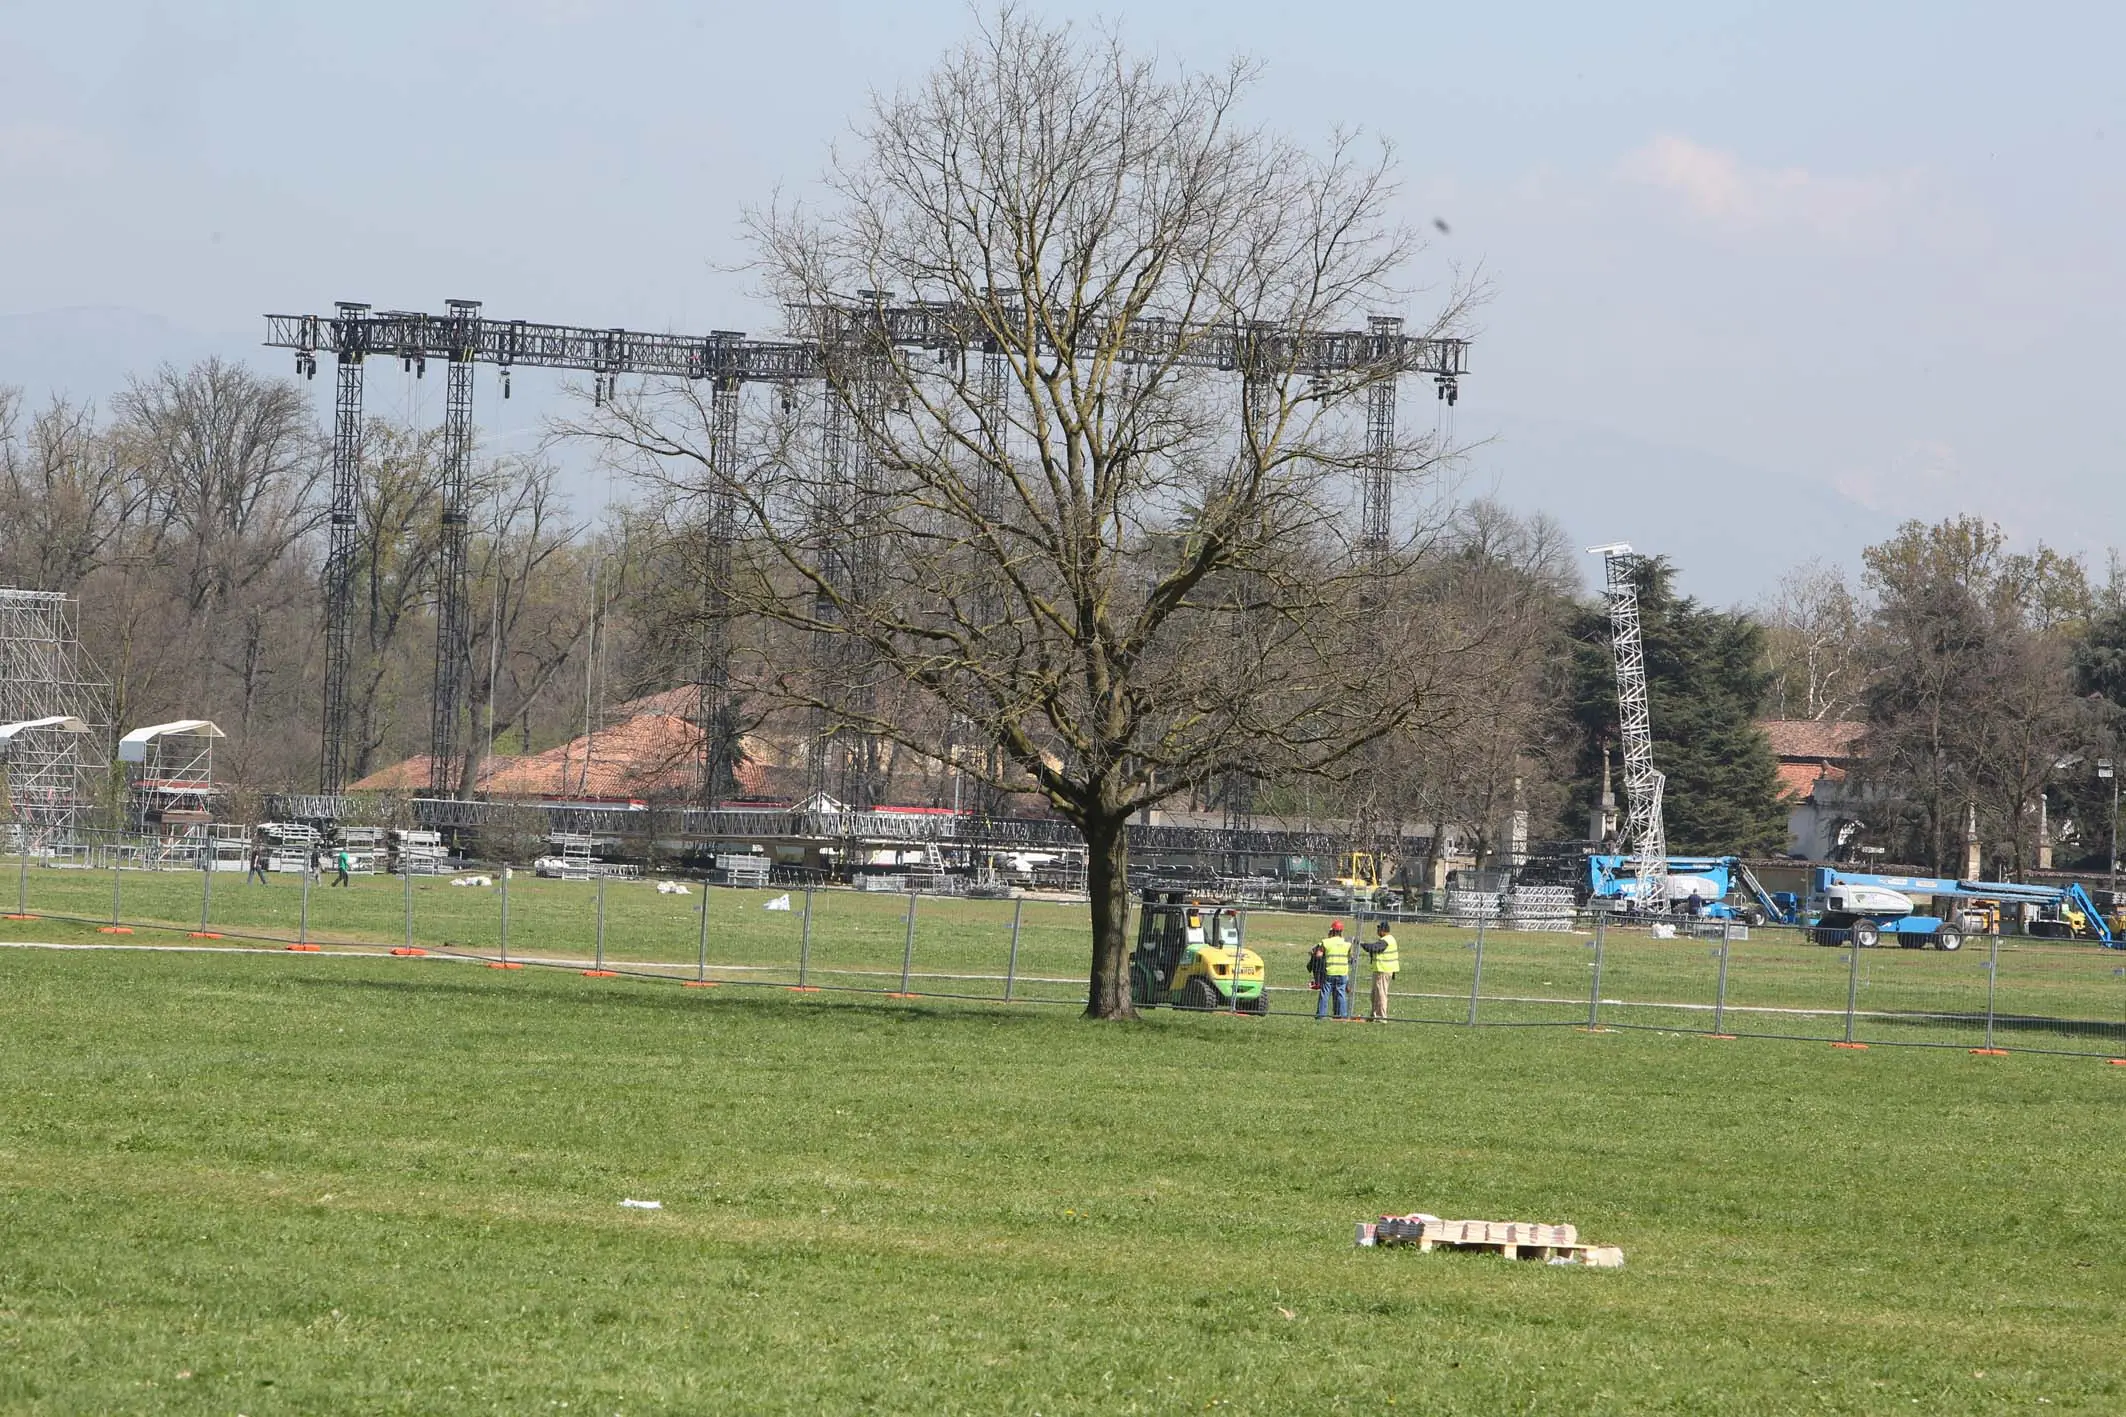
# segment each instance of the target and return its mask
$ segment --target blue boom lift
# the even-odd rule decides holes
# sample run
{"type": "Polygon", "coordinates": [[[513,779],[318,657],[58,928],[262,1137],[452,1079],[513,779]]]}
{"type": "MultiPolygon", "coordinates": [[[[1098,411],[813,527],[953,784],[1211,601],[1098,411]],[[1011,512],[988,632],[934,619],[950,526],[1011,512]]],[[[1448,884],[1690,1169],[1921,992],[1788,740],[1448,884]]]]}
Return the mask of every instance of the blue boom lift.
{"type": "Polygon", "coordinates": [[[2059,886],[1850,872],[1830,867],[1814,868],[1806,902],[1787,892],[1769,892],[1738,857],[1666,857],[1667,900],[1646,902],[1638,890],[1635,858],[1627,855],[1593,855],[1587,858],[1589,895],[1621,909],[1688,915],[1687,902],[1695,895],[1700,918],[1810,926],[1821,944],[1842,944],[1849,938],[1866,948],[1889,941],[1906,948],[1959,949],[1967,934],[2015,930],[2037,937],[2093,940],[2108,948],[2126,949],[2126,940],[2078,882],[2059,886]],[[1917,908],[1920,898],[1929,902],[1928,912],[1917,908]]]}
{"type": "Polygon", "coordinates": [[[1613,854],[1588,856],[1589,897],[1620,903],[1620,908],[1650,910],[1656,913],[1687,913],[1687,903],[1693,895],[1699,900],[1699,918],[1734,920],[1750,923],[1794,923],[1800,904],[1792,894],[1768,892],[1738,856],[1706,857],[1674,856],[1666,858],[1666,902],[1645,902],[1638,887],[1637,857],[1613,854]]]}
{"type": "Polygon", "coordinates": [[[2020,907],[2025,933],[2040,937],[2093,939],[2107,948],[2126,948],[2101,910],[2078,882],[2061,886],[1854,873],[1819,866],[1813,874],[1812,904],[1820,902],[1820,913],[1815,921],[1819,942],[1839,943],[1838,935],[1848,929],[1855,944],[1872,947],[1888,936],[1903,947],[1954,950],[1961,946],[1966,918],[1983,917],[1997,930],[2010,907],[2020,907]],[[1929,898],[1931,913],[1919,913],[1915,897],[1929,898]]]}

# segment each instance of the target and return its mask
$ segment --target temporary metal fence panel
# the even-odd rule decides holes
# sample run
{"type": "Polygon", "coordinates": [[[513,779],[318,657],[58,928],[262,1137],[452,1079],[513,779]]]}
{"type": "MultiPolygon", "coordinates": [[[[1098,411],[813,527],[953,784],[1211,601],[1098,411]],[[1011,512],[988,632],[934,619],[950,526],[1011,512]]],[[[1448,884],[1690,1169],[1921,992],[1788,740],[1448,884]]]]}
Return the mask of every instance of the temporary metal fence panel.
{"type": "Polygon", "coordinates": [[[1389,1012],[1390,1019],[1459,1024],[1467,1021],[1471,996],[1477,984],[1478,939],[1482,936],[1486,954],[1494,956],[1491,922],[1476,915],[1461,921],[1441,914],[1393,923],[1401,966],[1390,991],[1389,1012]]]}
{"type": "Polygon", "coordinates": [[[1515,928],[1511,921],[1491,924],[1485,928],[1480,997],[1475,1015],[1479,1023],[1498,1025],[1584,1025],[1588,1014],[1592,958],[1591,938],[1549,929],[1515,928]]]}
{"type": "Polygon", "coordinates": [[[2126,1057],[2126,952],[2101,949],[2086,943],[2022,939],[2002,940],[1994,1007],[1993,1045],[2005,1049],[2032,1049],[2126,1057]]]}
{"type": "Polygon", "coordinates": [[[1753,929],[1749,939],[1726,941],[1726,994],[1718,1001],[1724,1033],[1737,1036],[1756,1036],[1839,1041],[1846,1037],[1847,1001],[1853,980],[1849,947],[1843,944],[1844,932],[1807,932],[1782,929],[1753,929]]]}
{"type": "MultiPolygon", "coordinates": [[[[0,858],[0,899],[9,912],[170,935],[381,948],[398,946],[500,959],[505,943],[512,962],[709,982],[1083,1007],[1090,956],[1088,907],[1083,900],[910,896],[834,889],[705,887],[698,881],[575,881],[470,866],[451,876],[372,877],[338,888],[331,873],[252,880],[133,866],[122,842],[100,843],[87,871],[45,854],[0,858]]],[[[1842,932],[1756,927],[1727,940],[1715,922],[1659,931],[1610,919],[1597,941],[1589,918],[1572,931],[1512,928],[1530,918],[1467,912],[1395,918],[1402,967],[1390,990],[1389,1017],[1404,1024],[1645,1028],[1824,1041],[2020,1049],[2126,1057],[2126,955],[2083,942],[1972,938],[1957,952],[1850,947],[1842,932]]],[[[1311,1018],[1317,1007],[1306,958],[1329,924],[1326,915],[1254,909],[1246,914],[1246,945],[1264,958],[1270,1012],[1311,1018]]],[[[1372,972],[1362,951],[1351,977],[1352,1013],[1364,1016],[1372,972]]],[[[1371,935],[1371,921],[1346,915],[1347,937],[1371,935]]]]}
{"type": "MultiPolygon", "coordinates": [[[[1086,903],[1035,897],[1016,902],[968,903],[961,909],[971,909],[980,904],[1003,906],[994,916],[1004,951],[1002,958],[1012,974],[1012,997],[1017,1001],[1061,1007],[1084,1007],[1091,962],[1090,908],[1086,903]],[[1015,913],[1019,921],[1019,948],[1014,968],[1010,955],[1010,921],[1015,913]]],[[[1134,930],[1136,914],[1132,911],[1128,925],[1134,930]]],[[[993,945],[983,950],[995,959],[993,945]]]]}
{"type": "Polygon", "coordinates": [[[1642,1028],[1709,1033],[1721,1031],[1721,956],[1742,942],[1728,940],[1724,929],[1681,933],[1658,939],[1645,928],[1605,922],[1599,940],[1591,933],[1584,943],[1587,1002],[1585,1022],[1591,1026],[1642,1028]]]}
{"type": "Polygon", "coordinates": [[[1971,1047],[1984,1046],[1991,940],[1976,940],[1953,952],[1896,946],[1894,936],[1884,936],[1882,944],[1860,951],[1860,979],[1856,995],[1854,1035],[1857,1041],[1971,1047]]]}
{"type": "Polygon", "coordinates": [[[815,986],[898,992],[902,961],[910,938],[906,895],[883,892],[822,890],[815,893],[810,956],[810,983],[815,986]]]}

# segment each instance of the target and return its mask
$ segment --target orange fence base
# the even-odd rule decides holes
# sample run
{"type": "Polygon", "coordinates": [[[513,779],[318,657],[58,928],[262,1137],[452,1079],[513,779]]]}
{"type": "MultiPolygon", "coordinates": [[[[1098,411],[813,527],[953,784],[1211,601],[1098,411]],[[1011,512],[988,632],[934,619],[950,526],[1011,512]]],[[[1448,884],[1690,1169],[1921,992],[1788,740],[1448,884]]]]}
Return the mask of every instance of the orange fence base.
{"type": "Polygon", "coordinates": [[[1839,1041],[1831,1043],[1831,1047],[1842,1049],[1860,1051],[1865,1050],[1870,1046],[1864,1043],[1839,1041]]]}
{"type": "Polygon", "coordinates": [[[225,937],[221,934],[216,932],[202,931],[194,931],[189,933],[189,938],[204,940],[219,940],[225,937]]]}
{"type": "Polygon", "coordinates": [[[521,970],[525,966],[515,962],[488,962],[487,967],[491,969],[506,970],[521,970]]]}
{"type": "Polygon", "coordinates": [[[819,986],[800,985],[798,986],[785,986],[791,992],[819,992],[819,986]]]}
{"type": "Polygon", "coordinates": [[[2008,1056],[2008,1050],[1995,1048],[1975,1048],[1969,1050],[1970,1054],[1977,1056],[2008,1056]]]}
{"type": "Polygon", "coordinates": [[[132,927],[114,926],[103,926],[98,928],[99,933],[118,935],[130,935],[134,933],[132,927]]]}
{"type": "Polygon", "coordinates": [[[8,921],[21,922],[36,921],[39,917],[32,914],[15,914],[11,913],[1,917],[8,921]]]}
{"type": "Polygon", "coordinates": [[[308,943],[288,944],[285,948],[287,952],[321,952],[321,946],[308,943]]]}
{"type": "Polygon", "coordinates": [[[2109,1065],[2126,1067],[2126,1059],[2116,1058],[2107,1060],[2109,1065]]]}
{"type": "Polygon", "coordinates": [[[914,999],[924,997],[918,993],[909,992],[905,993],[888,991],[886,997],[898,999],[914,999]]]}
{"type": "Polygon", "coordinates": [[[1720,1033],[1705,1035],[1710,1039],[1721,1041],[1737,1041],[1738,1035],[1720,1033]]]}
{"type": "Polygon", "coordinates": [[[720,981],[694,980],[692,981],[683,981],[685,988],[711,988],[720,987],[720,981]]]}
{"type": "Polygon", "coordinates": [[[581,971],[583,977],[592,978],[616,978],[620,976],[614,971],[595,969],[581,971]]]}
{"type": "Polygon", "coordinates": [[[425,957],[428,952],[424,949],[413,947],[394,947],[389,952],[392,956],[405,957],[425,957]]]}

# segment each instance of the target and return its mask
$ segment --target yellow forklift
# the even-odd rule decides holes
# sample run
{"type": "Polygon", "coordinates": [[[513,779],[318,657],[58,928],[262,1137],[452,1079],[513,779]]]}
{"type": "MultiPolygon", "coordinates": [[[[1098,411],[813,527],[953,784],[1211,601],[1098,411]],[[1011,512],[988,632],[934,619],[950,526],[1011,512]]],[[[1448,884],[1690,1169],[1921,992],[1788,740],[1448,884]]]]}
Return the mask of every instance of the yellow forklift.
{"type": "Polygon", "coordinates": [[[1235,1009],[1257,1015],[1267,1011],[1263,957],[1243,945],[1238,912],[1233,907],[1188,898],[1183,892],[1145,889],[1141,900],[1137,941],[1130,960],[1131,1001],[1139,1008],[1161,1005],[1206,1011],[1235,1009]]]}
{"type": "Polygon", "coordinates": [[[1323,890],[1320,903],[1332,909],[1355,911],[1369,909],[1394,910],[1400,908],[1401,895],[1393,886],[1395,864],[1392,858],[1368,851],[1353,851],[1342,854],[1339,865],[1339,873],[1323,890]]]}

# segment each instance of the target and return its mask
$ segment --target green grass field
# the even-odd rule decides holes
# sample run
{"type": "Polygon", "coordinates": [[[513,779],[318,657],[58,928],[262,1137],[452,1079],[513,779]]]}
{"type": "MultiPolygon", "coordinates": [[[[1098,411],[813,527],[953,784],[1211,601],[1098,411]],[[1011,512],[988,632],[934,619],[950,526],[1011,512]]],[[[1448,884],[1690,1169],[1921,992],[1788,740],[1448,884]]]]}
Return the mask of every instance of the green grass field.
{"type": "Polygon", "coordinates": [[[2126,1408],[2126,1266],[2109,1226],[2126,1137],[2117,1124],[2126,1071],[2093,1060],[1709,1039],[1654,1031],[1343,1027],[1162,1013],[1137,1026],[1088,1026],[1065,1010],[674,985],[436,960],[0,949],[0,1408],[10,1412],[1169,1412],[2118,1411],[2126,1408]],[[1570,1221],[1628,1253],[1621,1273],[1351,1247],[1354,1221],[1414,1207],[1452,1215],[1570,1221]]]}
{"type": "MultiPolygon", "coordinates": [[[[808,947],[801,890],[787,913],[762,908],[785,891],[710,890],[708,932],[701,930],[700,894],[660,895],[652,882],[611,882],[604,891],[608,966],[766,984],[899,991],[905,955],[912,993],[997,998],[1026,999],[1062,1004],[1083,1001],[1087,927],[1083,904],[927,898],[918,901],[911,953],[907,897],[825,889],[813,893],[808,947]],[[1014,915],[1020,923],[1017,959],[1010,950],[1014,915]]],[[[1616,930],[1607,939],[1601,985],[1607,1023],[1829,1039],[1842,1037],[1849,984],[1860,1014],[1855,1035],[1870,1041],[1975,1046],[1985,1041],[1989,954],[1982,940],[1954,954],[1886,949],[1863,951],[1857,978],[1849,978],[1846,953],[1812,945],[1801,932],[1768,931],[1730,948],[1725,1010],[1717,1017],[1718,953],[1704,941],[1663,941],[1616,930]]],[[[308,938],[335,947],[411,944],[495,956],[504,948],[501,889],[455,887],[438,878],[358,877],[350,888],[312,887],[306,917],[300,881],[281,876],[265,887],[220,874],[208,900],[199,872],[72,870],[33,865],[23,874],[0,862],[0,902],[22,895],[31,911],[67,920],[0,921],[0,939],[99,938],[85,921],[109,921],[116,893],[120,916],[150,939],[182,939],[205,919],[229,944],[308,938]]],[[[2083,944],[2012,940],[2003,943],[1995,1002],[2004,1046],[2126,1051],[2126,955],[2083,944]]],[[[1490,932],[1483,964],[1481,1018],[1491,1023],[1586,1023],[1594,958],[1584,935],[1490,932]]],[[[598,957],[598,891],[593,885],[517,875],[509,884],[508,952],[517,959],[590,962],[598,957]]],[[[1439,923],[1398,928],[1408,964],[1397,1012],[1440,1022],[1465,1021],[1477,969],[1471,930],[1439,923]]],[[[1247,939],[1266,956],[1274,1009],[1312,1012],[1304,954],[1326,925],[1323,918],[1252,912],[1247,939]]]]}

